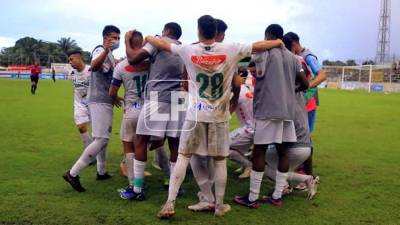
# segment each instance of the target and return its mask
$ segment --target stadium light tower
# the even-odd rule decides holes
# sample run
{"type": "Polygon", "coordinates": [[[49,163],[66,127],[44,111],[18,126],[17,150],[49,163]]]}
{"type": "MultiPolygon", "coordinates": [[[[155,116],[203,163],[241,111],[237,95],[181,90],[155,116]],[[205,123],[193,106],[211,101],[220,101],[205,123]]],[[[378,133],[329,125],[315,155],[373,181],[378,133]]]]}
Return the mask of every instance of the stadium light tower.
{"type": "Polygon", "coordinates": [[[376,56],[375,61],[376,64],[382,64],[388,61],[390,57],[390,32],[391,4],[391,0],[381,0],[380,16],[379,21],[378,31],[377,48],[376,56]]]}

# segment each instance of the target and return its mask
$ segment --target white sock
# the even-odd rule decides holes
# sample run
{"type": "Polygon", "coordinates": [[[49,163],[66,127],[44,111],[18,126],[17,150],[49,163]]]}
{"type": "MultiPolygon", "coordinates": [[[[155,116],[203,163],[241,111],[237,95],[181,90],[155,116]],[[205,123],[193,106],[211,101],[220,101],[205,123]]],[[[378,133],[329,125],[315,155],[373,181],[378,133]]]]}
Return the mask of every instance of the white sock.
{"type": "Polygon", "coordinates": [[[215,175],[214,179],[215,183],[215,188],[216,206],[217,208],[223,206],[223,201],[226,187],[227,175],[226,159],[222,160],[214,160],[215,170],[215,175]]]}
{"type": "Polygon", "coordinates": [[[84,132],[86,133],[80,133],[81,138],[85,147],[86,148],[92,141],[92,139],[88,133],[89,132],[84,132]]]}
{"type": "Polygon", "coordinates": [[[74,177],[76,177],[82,170],[88,166],[91,161],[87,162],[86,160],[85,162],[83,158],[82,160],[82,157],[78,159],[70,170],[70,175],[74,177]]]}
{"type": "Polygon", "coordinates": [[[92,143],[87,146],[83,152],[80,157],[70,170],[70,174],[75,177],[75,176],[79,175],[80,172],[90,164],[102,149],[104,145],[106,145],[108,140],[103,138],[96,138],[92,143]]]}
{"type": "Polygon", "coordinates": [[[106,164],[107,148],[107,144],[105,144],[102,149],[97,155],[96,157],[97,163],[97,171],[99,175],[104,175],[106,172],[106,164]]]}
{"type": "Polygon", "coordinates": [[[134,159],[134,191],[137,193],[141,192],[144,186],[144,173],[146,165],[146,163],[145,161],[141,161],[134,159]]]}
{"type": "Polygon", "coordinates": [[[179,154],[178,158],[173,171],[172,171],[169,184],[169,188],[168,201],[175,201],[176,198],[180,187],[185,177],[187,167],[191,159],[187,157],[180,154],[179,154]]]}
{"type": "Polygon", "coordinates": [[[128,181],[129,185],[133,186],[134,182],[134,160],[135,154],[133,153],[127,153],[125,156],[125,164],[127,165],[128,171],[128,181]]]}
{"type": "Polygon", "coordinates": [[[274,199],[278,199],[282,197],[282,193],[284,189],[287,184],[288,172],[284,173],[279,172],[279,170],[276,171],[276,176],[275,189],[272,195],[272,196],[274,199]]]}
{"type": "Polygon", "coordinates": [[[261,184],[264,172],[257,172],[253,170],[251,170],[250,179],[250,188],[249,199],[250,201],[254,201],[258,200],[260,191],[261,184]]]}
{"type": "Polygon", "coordinates": [[[209,176],[207,165],[206,165],[201,161],[203,160],[201,156],[193,155],[191,160],[190,162],[192,170],[192,172],[198,185],[203,196],[206,198],[207,202],[215,204],[215,199],[214,195],[212,191],[212,186],[210,181],[209,176]]]}

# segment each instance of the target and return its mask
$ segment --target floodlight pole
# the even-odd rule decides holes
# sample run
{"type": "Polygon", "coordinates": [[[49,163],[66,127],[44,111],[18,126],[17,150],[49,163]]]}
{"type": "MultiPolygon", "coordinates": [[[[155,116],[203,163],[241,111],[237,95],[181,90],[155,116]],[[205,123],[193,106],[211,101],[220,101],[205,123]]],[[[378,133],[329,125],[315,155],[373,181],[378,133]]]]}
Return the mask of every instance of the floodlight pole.
{"type": "Polygon", "coordinates": [[[371,92],[371,88],[372,76],[372,65],[370,65],[369,77],[368,92],[369,94],[371,92]]]}
{"type": "Polygon", "coordinates": [[[344,87],[344,79],[345,71],[345,67],[342,67],[342,71],[341,84],[341,89],[345,88],[344,87]]]}

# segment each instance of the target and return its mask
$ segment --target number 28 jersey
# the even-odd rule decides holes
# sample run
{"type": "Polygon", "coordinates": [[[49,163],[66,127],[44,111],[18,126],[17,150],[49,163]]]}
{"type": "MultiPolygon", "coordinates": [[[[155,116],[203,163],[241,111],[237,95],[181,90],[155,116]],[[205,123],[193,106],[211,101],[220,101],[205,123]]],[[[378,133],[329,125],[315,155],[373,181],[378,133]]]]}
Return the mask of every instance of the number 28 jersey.
{"type": "Polygon", "coordinates": [[[229,121],[230,117],[229,109],[231,93],[231,85],[233,77],[236,72],[237,64],[241,59],[251,56],[252,46],[234,43],[214,43],[211,45],[206,45],[202,43],[188,45],[171,45],[171,50],[174,54],[178,54],[184,62],[188,74],[189,86],[189,104],[186,116],[186,120],[214,123],[215,122],[224,122],[229,121]]]}

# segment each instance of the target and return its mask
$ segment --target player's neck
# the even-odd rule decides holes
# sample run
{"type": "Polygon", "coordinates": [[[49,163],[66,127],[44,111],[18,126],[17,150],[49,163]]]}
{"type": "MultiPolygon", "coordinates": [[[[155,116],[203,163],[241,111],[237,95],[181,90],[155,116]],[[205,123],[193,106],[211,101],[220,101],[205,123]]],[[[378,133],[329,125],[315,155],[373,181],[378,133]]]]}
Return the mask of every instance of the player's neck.
{"type": "Polygon", "coordinates": [[[77,70],[78,72],[82,72],[85,68],[85,66],[86,65],[82,64],[78,66],[77,70]]]}
{"type": "Polygon", "coordinates": [[[215,43],[215,39],[208,39],[200,38],[200,43],[207,45],[211,45],[215,43]]]}

